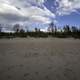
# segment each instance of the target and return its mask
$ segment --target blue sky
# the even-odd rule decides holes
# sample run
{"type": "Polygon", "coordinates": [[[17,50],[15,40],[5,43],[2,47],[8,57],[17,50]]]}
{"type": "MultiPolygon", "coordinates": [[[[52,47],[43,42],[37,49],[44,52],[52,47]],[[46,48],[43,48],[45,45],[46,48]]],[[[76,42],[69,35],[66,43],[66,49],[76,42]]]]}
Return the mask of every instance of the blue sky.
{"type": "Polygon", "coordinates": [[[67,25],[74,26],[78,26],[79,28],[80,24],[80,14],[74,13],[69,14],[71,15],[58,16],[56,18],[57,22],[58,21],[57,25],[59,26],[63,26],[67,24],[67,25]]]}
{"type": "MultiPolygon", "coordinates": [[[[56,14],[57,8],[58,6],[59,8],[59,5],[60,1],[59,3],[60,0],[58,0],[58,2],[56,6],[55,4],[55,0],[47,0],[44,4],[48,9],[56,15],[56,21],[57,21],[56,25],[61,26],[63,26],[67,24],[72,25],[80,26],[80,6],[76,8],[77,7],[75,5],[79,5],[80,4],[80,1],[78,0],[72,0],[72,4],[73,2],[74,4],[73,6],[66,5],[69,6],[68,9],[69,9],[71,10],[65,11],[65,13],[64,15],[63,13],[60,15],[56,14]],[[72,7],[75,6],[75,8],[74,8],[70,9],[71,6],[72,7]],[[75,11],[72,10],[74,9],[75,11]],[[68,11],[68,14],[66,14],[67,13],[68,11]],[[79,4],[77,4],[78,2],[79,4]],[[77,2],[77,3],[76,4],[76,2],[77,2]]],[[[68,4],[70,0],[65,0],[67,1],[64,0],[65,2],[64,4],[68,4]]],[[[66,6],[62,6],[65,8],[66,8],[66,6]]],[[[63,0],[61,0],[62,2],[63,0]]],[[[62,10],[62,12],[63,12],[63,11],[62,10]]]]}
{"type": "Polygon", "coordinates": [[[32,29],[36,27],[41,28],[47,29],[45,28],[49,26],[47,25],[52,22],[53,22],[58,26],[63,26],[67,24],[71,25],[75,25],[79,26],[80,24],[80,0],[0,0],[0,23],[2,24],[6,24],[11,25],[18,24],[28,27],[32,28],[32,29]]]}

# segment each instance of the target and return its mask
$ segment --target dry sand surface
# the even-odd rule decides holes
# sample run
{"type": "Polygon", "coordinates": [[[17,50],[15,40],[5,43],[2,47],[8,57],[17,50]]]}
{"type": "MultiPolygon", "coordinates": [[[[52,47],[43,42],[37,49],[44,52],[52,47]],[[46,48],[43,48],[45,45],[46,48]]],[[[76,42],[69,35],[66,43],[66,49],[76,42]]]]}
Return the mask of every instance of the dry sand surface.
{"type": "Polygon", "coordinates": [[[80,80],[80,40],[76,39],[67,39],[49,38],[40,38],[34,39],[36,38],[19,39],[18,38],[16,39],[1,39],[0,42],[0,80],[80,80]]]}

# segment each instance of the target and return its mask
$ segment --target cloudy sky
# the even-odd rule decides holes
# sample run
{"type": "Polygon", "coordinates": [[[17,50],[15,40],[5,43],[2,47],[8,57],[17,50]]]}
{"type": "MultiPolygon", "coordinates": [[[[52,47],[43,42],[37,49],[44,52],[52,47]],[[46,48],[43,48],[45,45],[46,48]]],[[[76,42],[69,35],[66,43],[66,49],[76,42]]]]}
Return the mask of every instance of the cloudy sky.
{"type": "Polygon", "coordinates": [[[48,24],[52,21],[57,25],[61,26],[64,25],[68,24],[73,25],[78,25],[79,27],[80,23],[80,0],[0,0],[0,23],[5,24],[13,24],[18,23],[24,25],[28,25],[26,26],[30,25],[34,27],[34,26],[43,27],[48,24]]]}

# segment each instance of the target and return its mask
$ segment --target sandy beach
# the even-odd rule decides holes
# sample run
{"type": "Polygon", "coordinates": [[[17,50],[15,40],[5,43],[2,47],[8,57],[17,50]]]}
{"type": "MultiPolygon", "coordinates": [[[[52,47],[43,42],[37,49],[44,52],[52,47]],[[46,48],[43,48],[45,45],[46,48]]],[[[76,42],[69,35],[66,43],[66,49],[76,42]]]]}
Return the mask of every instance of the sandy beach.
{"type": "Polygon", "coordinates": [[[68,39],[50,38],[22,38],[24,39],[18,38],[14,38],[16,39],[1,39],[0,42],[0,80],[80,80],[80,40],[78,39],[68,39]]]}

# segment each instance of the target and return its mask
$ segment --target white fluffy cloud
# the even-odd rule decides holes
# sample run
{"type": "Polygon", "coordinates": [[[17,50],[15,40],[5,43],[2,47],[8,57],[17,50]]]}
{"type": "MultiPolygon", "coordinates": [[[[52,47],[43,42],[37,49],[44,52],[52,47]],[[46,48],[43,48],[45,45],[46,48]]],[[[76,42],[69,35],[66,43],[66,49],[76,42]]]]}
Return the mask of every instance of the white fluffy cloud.
{"type": "Polygon", "coordinates": [[[57,14],[62,15],[69,14],[73,12],[77,12],[77,9],[80,9],[80,0],[56,0],[56,2],[58,5],[57,10],[57,14]]]}
{"type": "Polygon", "coordinates": [[[55,14],[54,14],[47,9],[43,4],[45,1],[46,0],[0,0],[0,18],[1,20],[0,21],[4,23],[7,23],[12,22],[10,23],[19,22],[33,21],[37,22],[36,21],[44,23],[49,23],[51,21],[50,17],[51,17],[55,18],[55,14]]]}

